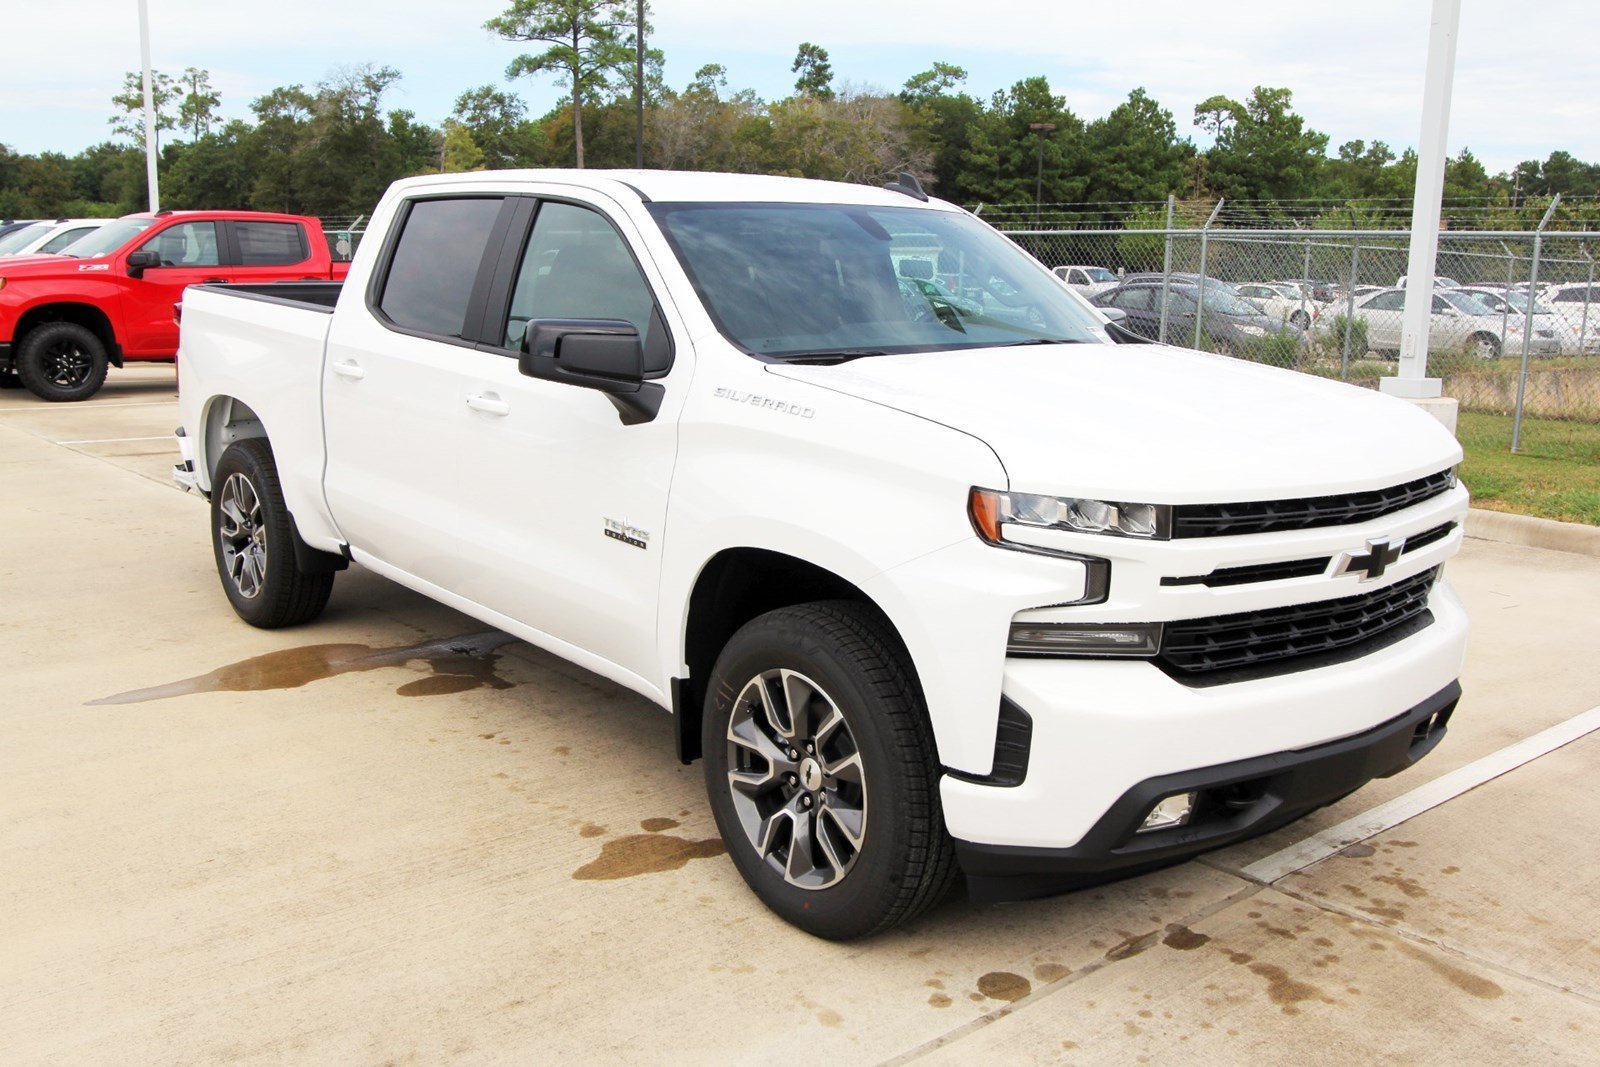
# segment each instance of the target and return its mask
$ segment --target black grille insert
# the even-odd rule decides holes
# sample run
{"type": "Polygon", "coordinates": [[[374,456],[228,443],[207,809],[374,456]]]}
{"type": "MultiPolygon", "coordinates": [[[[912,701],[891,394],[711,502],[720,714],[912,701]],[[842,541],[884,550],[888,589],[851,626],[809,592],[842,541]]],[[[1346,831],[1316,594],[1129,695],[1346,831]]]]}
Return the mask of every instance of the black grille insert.
{"type": "Polygon", "coordinates": [[[1309,604],[1169,623],[1165,627],[1159,663],[1181,677],[1258,667],[1332,652],[1375,639],[1423,615],[1437,574],[1436,568],[1372,592],[1309,604]]]}
{"type": "Polygon", "coordinates": [[[1445,471],[1386,489],[1290,500],[1245,502],[1226,504],[1180,505],[1174,508],[1172,534],[1174,538],[1221,536],[1304,529],[1357,523],[1394,513],[1447,491],[1452,483],[1452,473],[1445,471]]]}

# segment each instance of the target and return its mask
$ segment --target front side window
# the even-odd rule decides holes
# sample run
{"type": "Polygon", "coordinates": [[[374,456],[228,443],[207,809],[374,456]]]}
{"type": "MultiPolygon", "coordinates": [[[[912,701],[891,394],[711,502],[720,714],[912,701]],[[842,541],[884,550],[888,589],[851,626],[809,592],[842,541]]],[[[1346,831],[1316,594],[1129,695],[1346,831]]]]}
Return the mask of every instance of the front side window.
{"type": "Polygon", "coordinates": [[[97,227],[75,227],[56,235],[40,247],[39,251],[43,253],[54,254],[88,234],[94,231],[97,227]]]}
{"type": "Polygon", "coordinates": [[[216,222],[184,222],[166,228],[140,246],[139,251],[153,251],[159,254],[161,267],[201,267],[220,265],[216,222]]]}
{"type": "Polygon", "coordinates": [[[239,265],[244,266],[276,266],[297,264],[309,258],[301,225],[287,222],[235,221],[232,226],[239,253],[239,265]]]}
{"type": "Polygon", "coordinates": [[[649,206],[724,336],[749,353],[780,359],[935,351],[1042,342],[1105,343],[1097,320],[1016,245],[966,214],[932,209],[825,204],[737,203],[659,203],[649,206]],[[909,276],[897,269],[906,260],[932,263],[933,281],[947,297],[900,283],[909,276]]]}
{"type": "Polygon", "coordinates": [[[400,328],[447,338],[460,338],[465,334],[467,310],[474,284],[503,201],[499,198],[462,198],[414,201],[407,212],[385,276],[377,307],[392,323],[400,328]]]}
{"type": "MultiPolygon", "coordinates": [[[[663,329],[654,313],[654,298],[618,231],[604,216],[588,208],[557,202],[541,202],[512,291],[504,342],[507,348],[520,348],[528,322],[537,319],[609,319],[629,322],[636,328],[648,354],[660,351],[664,336],[650,337],[652,329],[663,329]]],[[[665,370],[658,365],[648,370],[665,370]]]]}
{"type": "Polygon", "coordinates": [[[1394,291],[1389,291],[1377,294],[1370,298],[1363,307],[1370,310],[1399,310],[1403,307],[1404,299],[1404,292],[1394,291]]]}
{"type": "Polygon", "coordinates": [[[1113,294],[1108,301],[1114,306],[1124,310],[1149,310],[1152,306],[1152,289],[1139,287],[1119,291],[1113,294]]]}

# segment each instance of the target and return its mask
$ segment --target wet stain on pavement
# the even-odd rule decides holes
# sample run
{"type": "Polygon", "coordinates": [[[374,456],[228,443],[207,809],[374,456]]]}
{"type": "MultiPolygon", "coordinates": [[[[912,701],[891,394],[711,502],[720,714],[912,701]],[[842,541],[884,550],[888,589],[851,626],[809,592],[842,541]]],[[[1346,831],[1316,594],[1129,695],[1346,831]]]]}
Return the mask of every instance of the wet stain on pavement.
{"type": "Polygon", "coordinates": [[[642,829],[648,832],[659,832],[670,829],[676,828],[681,825],[677,820],[663,817],[655,817],[642,820],[640,825],[642,829]]]}
{"type": "Polygon", "coordinates": [[[951,998],[948,994],[941,992],[935,992],[929,995],[927,1003],[932,1007],[937,1008],[949,1008],[953,1003],[951,998]]]}
{"type": "Polygon", "coordinates": [[[1456,966],[1433,954],[1403,942],[1396,942],[1406,955],[1426,965],[1457,988],[1479,999],[1495,999],[1504,995],[1504,989],[1496,983],[1456,966]]]}
{"type": "Polygon", "coordinates": [[[1428,891],[1415,881],[1398,874],[1375,876],[1374,881],[1391,885],[1398,889],[1408,898],[1415,899],[1428,896],[1428,891]]]}
{"type": "Polygon", "coordinates": [[[1115,962],[1136,956],[1146,951],[1156,943],[1162,931],[1153,931],[1147,934],[1136,936],[1130,936],[1105,952],[1104,957],[1107,961],[1115,962]]]}
{"type": "Polygon", "coordinates": [[[1339,852],[1338,855],[1351,858],[1363,858],[1373,856],[1376,851],[1374,847],[1370,845],[1357,843],[1350,845],[1339,852]]]}
{"type": "Polygon", "coordinates": [[[1010,972],[989,972],[978,979],[977,988],[986,998],[1010,1002],[1014,1002],[1028,995],[1032,990],[1031,982],[1023,976],[1010,972]]]}
{"type": "Polygon", "coordinates": [[[275,651],[224,666],[205,674],[156,686],[124,692],[88,702],[90,706],[137,703],[203,693],[246,692],[299,688],[313,682],[340,675],[389,668],[404,668],[414,662],[425,664],[432,674],[400,685],[396,693],[405,696],[443,695],[479,688],[508,689],[515,684],[497,675],[496,668],[499,656],[493,651],[516,640],[508,634],[492,631],[391,648],[375,648],[362,644],[319,644],[275,651]]]}
{"type": "Polygon", "coordinates": [[[579,829],[579,836],[586,838],[591,838],[604,835],[606,832],[606,827],[591,823],[586,823],[579,829]]]}
{"type": "Polygon", "coordinates": [[[572,877],[577,880],[614,880],[681,869],[691,860],[709,858],[726,854],[725,846],[719,838],[691,840],[667,834],[646,833],[624,836],[605,842],[598,857],[573,872],[572,877]]]}
{"type": "Polygon", "coordinates": [[[1200,947],[1206,944],[1211,940],[1208,935],[1197,933],[1182,924],[1171,924],[1166,929],[1166,933],[1162,941],[1165,946],[1182,951],[1189,951],[1200,947]]]}
{"type": "Polygon", "coordinates": [[[1272,1002],[1281,1006],[1284,1014],[1290,1015],[1299,1014],[1298,1004],[1306,1001],[1320,1000],[1326,1003],[1335,1003],[1316,986],[1292,978],[1282,966],[1260,962],[1255,962],[1248,965],[1249,971],[1267,980],[1267,995],[1272,1002]]]}
{"type": "Polygon", "coordinates": [[[1033,968],[1034,980],[1046,984],[1061,980],[1073,973],[1071,968],[1059,963],[1050,962],[1037,965],[1033,968]]]}

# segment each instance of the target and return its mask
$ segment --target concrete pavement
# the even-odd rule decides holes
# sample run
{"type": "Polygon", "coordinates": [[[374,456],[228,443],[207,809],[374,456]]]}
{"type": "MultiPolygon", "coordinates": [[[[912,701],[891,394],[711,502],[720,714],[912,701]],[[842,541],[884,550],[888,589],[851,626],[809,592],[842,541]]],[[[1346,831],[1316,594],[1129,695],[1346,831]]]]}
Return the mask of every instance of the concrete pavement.
{"type": "Polygon", "coordinates": [[[1239,876],[1251,861],[1600,702],[1600,559],[1473,541],[1449,571],[1475,616],[1465,699],[1440,750],[1416,768],[1269,837],[1155,875],[1038,903],[978,907],[957,896],[913,926],[862,944],[828,945],[791,930],[761,908],[725,859],[705,806],[699,768],[676,765],[668,717],[632,694],[358,569],[340,576],[326,618],[309,628],[264,633],[238,622],[217,587],[201,501],[170,488],[171,368],[123,371],[89,404],[50,407],[16,392],[0,392],[0,624],[8,668],[0,734],[0,1063],[424,1062],[769,1062],[798,1054],[850,1063],[891,1061],[1325,1063],[1386,1058],[1401,1062],[1591,1062],[1600,1023],[1600,945],[1590,911],[1600,880],[1591,830],[1600,739],[1591,735],[1269,887],[1239,876]]]}

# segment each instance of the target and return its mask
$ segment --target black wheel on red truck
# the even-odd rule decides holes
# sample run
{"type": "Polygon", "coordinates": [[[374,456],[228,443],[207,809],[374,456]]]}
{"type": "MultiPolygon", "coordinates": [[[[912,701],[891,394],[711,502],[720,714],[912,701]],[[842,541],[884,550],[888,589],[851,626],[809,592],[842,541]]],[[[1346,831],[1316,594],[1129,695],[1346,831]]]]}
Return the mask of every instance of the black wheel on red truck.
{"type": "Polygon", "coordinates": [[[52,402],[73,402],[87,399],[100,390],[107,376],[108,358],[105,345],[95,333],[82,325],[70,322],[48,322],[29,331],[18,348],[16,366],[22,385],[39,398],[52,402]]]}
{"type": "Polygon", "coordinates": [[[332,571],[307,572],[297,558],[294,523],[283,497],[273,455],[266,439],[248,438],[231,444],[220,458],[213,478],[211,504],[214,557],[224,591],[236,613],[249,624],[262,628],[278,628],[310,622],[322,612],[330,598],[334,577],[332,571]]]}

